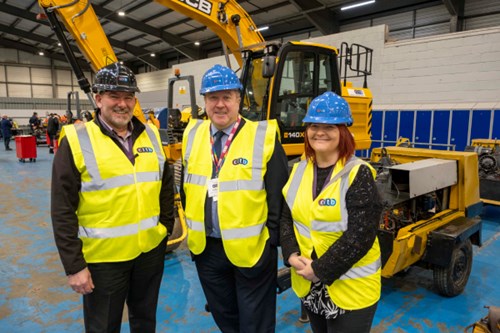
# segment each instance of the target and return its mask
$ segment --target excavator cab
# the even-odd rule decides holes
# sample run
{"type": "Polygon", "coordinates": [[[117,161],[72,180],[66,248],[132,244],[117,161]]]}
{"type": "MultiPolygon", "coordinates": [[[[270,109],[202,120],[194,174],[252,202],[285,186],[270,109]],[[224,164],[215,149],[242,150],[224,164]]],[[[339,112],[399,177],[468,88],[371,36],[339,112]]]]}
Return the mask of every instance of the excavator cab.
{"type": "MultiPolygon", "coordinates": [[[[311,101],[316,97],[327,91],[332,91],[347,98],[357,122],[353,134],[364,141],[358,145],[358,149],[368,149],[370,144],[371,95],[367,87],[351,89],[353,83],[345,82],[345,87],[341,86],[338,52],[336,48],[311,43],[297,42],[288,42],[284,44],[274,42],[266,44],[263,49],[261,45],[247,47],[243,52],[243,68],[241,79],[244,87],[241,110],[243,116],[251,120],[277,119],[281,133],[281,139],[288,157],[302,155],[303,147],[305,126],[303,120],[311,101]]],[[[353,61],[350,53],[350,63],[359,64],[363,63],[359,57],[353,61]]],[[[365,84],[366,80],[367,71],[365,71],[365,84]]],[[[354,70],[349,67],[350,73],[354,70]]]]}

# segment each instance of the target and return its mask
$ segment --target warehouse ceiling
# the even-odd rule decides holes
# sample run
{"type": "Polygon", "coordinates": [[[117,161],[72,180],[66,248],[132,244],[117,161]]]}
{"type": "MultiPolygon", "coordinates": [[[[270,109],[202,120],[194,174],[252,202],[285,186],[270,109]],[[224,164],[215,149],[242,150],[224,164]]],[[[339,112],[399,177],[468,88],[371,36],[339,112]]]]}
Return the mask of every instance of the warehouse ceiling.
{"type": "MultiPolygon", "coordinates": [[[[90,2],[118,58],[129,64],[144,63],[151,70],[167,68],[173,62],[202,59],[214,54],[221,54],[222,46],[216,35],[200,23],[182,15],[153,1],[145,0],[96,0],[90,2]],[[120,10],[125,12],[126,16],[117,15],[120,10]]],[[[342,25],[368,20],[399,13],[444,4],[450,13],[450,17],[459,16],[465,0],[377,0],[372,4],[348,10],[341,10],[341,7],[365,1],[360,0],[240,0],[238,2],[251,16],[257,27],[269,26],[267,30],[261,32],[265,40],[275,40],[303,34],[326,35],[338,32],[342,25]]],[[[55,35],[52,31],[47,21],[36,19],[41,10],[36,0],[0,0],[0,47],[17,49],[35,54],[43,50],[45,56],[64,61],[65,57],[55,35]]],[[[70,42],[84,67],[90,68],[73,41],[70,42]]],[[[217,2],[210,0],[181,0],[193,4],[203,1],[217,2]]]]}

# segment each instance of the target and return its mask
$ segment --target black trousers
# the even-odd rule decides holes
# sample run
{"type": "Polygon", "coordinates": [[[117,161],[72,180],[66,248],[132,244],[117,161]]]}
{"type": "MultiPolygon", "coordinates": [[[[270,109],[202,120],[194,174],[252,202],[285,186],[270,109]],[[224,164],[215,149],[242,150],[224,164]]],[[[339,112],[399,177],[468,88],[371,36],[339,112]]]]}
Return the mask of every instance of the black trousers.
{"type": "Polygon", "coordinates": [[[53,133],[55,134],[48,134],[50,142],[49,148],[52,149],[54,148],[54,143],[57,138],[57,133],[53,133]]]}
{"type": "Polygon", "coordinates": [[[370,331],[378,303],[373,304],[375,305],[359,310],[348,311],[334,319],[327,319],[310,311],[306,308],[307,313],[309,317],[311,328],[314,333],[369,333],[370,331]]]}
{"type": "Polygon", "coordinates": [[[115,263],[108,263],[88,264],[95,288],[93,292],[83,296],[85,331],[89,333],[120,333],[123,312],[125,301],[127,302],[130,329],[131,333],[154,333],[156,326],[156,312],[158,300],[158,295],[164,268],[164,260],[167,240],[163,240],[156,248],[130,261],[115,263]]]}
{"type": "Polygon", "coordinates": [[[262,256],[256,265],[251,268],[240,268],[233,265],[226,256],[221,239],[207,238],[207,244],[205,250],[199,255],[194,255],[198,275],[211,313],[220,330],[224,333],[266,333],[275,331],[276,315],[276,289],[277,267],[277,250],[268,240],[262,256]]]}
{"type": "Polygon", "coordinates": [[[5,137],[3,138],[4,142],[4,145],[6,150],[10,149],[10,146],[9,146],[11,139],[11,137],[5,137]]]}

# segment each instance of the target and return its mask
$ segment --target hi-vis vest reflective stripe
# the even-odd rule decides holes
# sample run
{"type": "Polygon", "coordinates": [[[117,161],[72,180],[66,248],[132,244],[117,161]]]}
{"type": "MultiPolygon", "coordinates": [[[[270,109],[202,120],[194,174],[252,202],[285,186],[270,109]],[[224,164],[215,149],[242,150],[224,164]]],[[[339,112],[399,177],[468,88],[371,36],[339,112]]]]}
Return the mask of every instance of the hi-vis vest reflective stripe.
{"type": "Polygon", "coordinates": [[[147,252],[156,247],[166,235],[166,229],[159,221],[159,196],[165,159],[158,134],[148,124],[145,130],[137,139],[133,146],[133,152],[138,154],[134,166],[111,138],[103,134],[98,126],[93,122],[64,126],[61,135],[67,137],[76,167],[81,175],[81,188],[77,213],[79,222],[79,236],[83,243],[83,252],[85,260],[90,263],[107,262],[119,262],[133,259],[143,252],[147,252]]]}
{"type": "MultiPolygon", "coordinates": [[[[286,201],[292,212],[295,233],[302,255],[310,259],[313,249],[320,258],[328,249],[343,233],[348,227],[348,215],[344,200],[348,189],[355,177],[361,164],[368,165],[373,172],[373,168],[353,155],[344,166],[342,162],[338,161],[326,186],[314,201],[312,197],[312,188],[314,181],[314,166],[312,162],[305,160],[295,164],[289,179],[283,190],[286,201]]],[[[326,287],[333,302],[343,309],[350,310],[365,308],[377,302],[380,297],[381,283],[381,271],[380,250],[377,238],[368,253],[341,277],[326,287]]],[[[303,278],[292,268],[292,287],[297,296],[303,297],[310,292],[311,282],[303,278]]]]}
{"type": "MultiPolygon", "coordinates": [[[[277,129],[277,121],[268,121],[256,122],[245,120],[244,124],[232,141],[219,175],[218,215],[224,249],[230,261],[238,267],[253,267],[262,255],[269,232],[265,225],[268,213],[264,180],[267,164],[273,154],[277,129]]],[[[212,165],[210,139],[210,121],[191,120],[184,133],[183,142],[184,188],[186,196],[186,205],[185,210],[188,229],[188,247],[195,254],[203,253],[206,244],[204,207],[207,194],[207,182],[212,176],[212,165]]]]}

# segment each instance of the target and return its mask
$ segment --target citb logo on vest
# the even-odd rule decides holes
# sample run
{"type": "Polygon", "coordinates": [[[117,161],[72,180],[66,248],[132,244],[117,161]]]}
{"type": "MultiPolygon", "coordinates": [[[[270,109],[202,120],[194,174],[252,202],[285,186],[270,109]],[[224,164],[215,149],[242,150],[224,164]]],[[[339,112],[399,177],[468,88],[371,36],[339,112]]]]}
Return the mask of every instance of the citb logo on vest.
{"type": "Polygon", "coordinates": [[[240,165],[238,164],[246,165],[248,164],[248,160],[244,158],[240,158],[242,157],[238,158],[235,158],[232,162],[233,165],[240,165]]]}
{"type": "Polygon", "coordinates": [[[336,204],[336,200],[332,198],[327,198],[325,199],[320,199],[319,201],[319,205],[322,206],[335,206],[336,204]]]}
{"type": "Polygon", "coordinates": [[[152,153],[153,151],[154,150],[150,147],[139,147],[138,149],[137,147],[137,152],[140,153],[152,153]]]}

